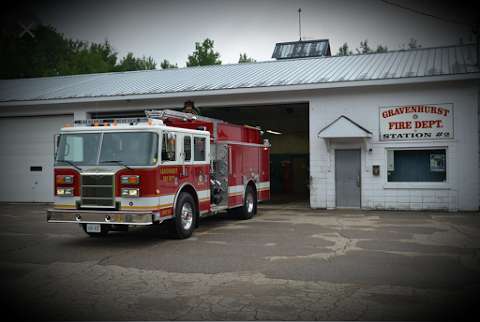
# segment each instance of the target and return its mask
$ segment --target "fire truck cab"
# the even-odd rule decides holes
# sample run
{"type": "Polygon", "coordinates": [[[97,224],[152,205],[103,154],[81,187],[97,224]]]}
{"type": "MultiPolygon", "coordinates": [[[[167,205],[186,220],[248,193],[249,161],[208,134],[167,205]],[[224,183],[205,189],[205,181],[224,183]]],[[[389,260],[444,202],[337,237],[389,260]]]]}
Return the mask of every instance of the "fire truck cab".
{"type": "Polygon", "coordinates": [[[47,210],[47,222],[52,223],[77,223],[91,236],[104,236],[111,230],[127,230],[129,226],[138,226],[158,224],[167,221],[176,237],[188,238],[199,223],[200,218],[228,210],[236,213],[241,219],[250,219],[256,214],[258,202],[270,199],[269,143],[266,139],[262,141],[260,129],[243,125],[235,125],[219,120],[171,110],[149,110],[146,118],[110,120],[92,120],[78,121],[72,126],[67,126],[61,129],[56,141],[54,176],[54,207],[47,210]]]}

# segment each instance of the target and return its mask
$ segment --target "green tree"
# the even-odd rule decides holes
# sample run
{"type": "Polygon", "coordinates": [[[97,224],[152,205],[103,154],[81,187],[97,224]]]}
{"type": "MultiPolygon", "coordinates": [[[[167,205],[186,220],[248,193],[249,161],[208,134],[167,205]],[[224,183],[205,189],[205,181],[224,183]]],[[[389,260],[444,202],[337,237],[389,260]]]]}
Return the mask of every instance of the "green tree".
{"type": "Polygon", "coordinates": [[[388,52],[388,47],[386,46],[378,45],[376,50],[374,51],[377,53],[383,53],[388,52]]]}
{"type": "Polygon", "coordinates": [[[360,41],[360,48],[356,48],[357,53],[362,54],[367,54],[372,52],[372,50],[369,46],[368,43],[368,39],[363,40],[365,41],[360,41]]]}
{"type": "Polygon", "coordinates": [[[124,71],[147,70],[151,70],[156,68],[156,64],[152,57],[147,57],[143,56],[142,58],[137,58],[130,52],[124,57],[123,57],[119,64],[115,67],[115,71],[124,71]]]}
{"type": "Polygon", "coordinates": [[[122,70],[132,70],[153,69],[157,66],[151,57],[135,58],[132,53],[124,57],[117,65],[118,55],[109,42],[93,43],[70,39],[58,32],[51,26],[37,25],[32,31],[34,38],[27,34],[20,37],[18,33],[10,33],[4,30],[0,31],[0,78],[14,78],[37,77],[109,72],[122,70]]]}
{"type": "Polygon", "coordinates": [[[256,62],[256,60],[250,57],[248,57],[246,53],[240,53],[240,55],[238,63],[251,63],[256,62]]]}
{"type": "Polygon", "coordinates": [[[353,53],[349,48],[348,44],[345,42],[339,49],[337,55],[338,56],[348,56],[353,54],[353,53]]]}
{"type": "Polygon", "coordinates": [[[187,67],[194,66],[214,65],[218,65],[222,63],[219,59],[220,55],[219,53],[214,51],[213,46],[214,48],[214,41],[208,38],[201,43],[196,41],[195,45],[195,49],[191,56],[190,54],[186,63],[187,67]]]}
{"type": "Polygon", "coordinates": [[[411,49],[421,48],[422,46],[419,44],[418,43],[416,39],[414,38],[410,38],[408,45],[408,48],[411,49]]]}
{"type": "Polygon", "coordinates": [[[166,59],[164,59],[161,63],[160,65],[161,69],[167,69],[178,68],[178,65],[176,64],[172,64],[166,59]]]}
{"type": "Polygon", "coordinates": [[[363,40],[365,41],[360,41],[360,48],[356,48],[356,52],[359,54],[379,53],[383,53],[388,51],[388,47],[384,45],[378,45],[376,49],[374,50],[370,47],[368,43],[368,39],[363,40]]]}
{"type": "Polygon", "coordinates": [[[99,73],[115,71],[114,70],[117,59],[117,54],[108,41],[100,44],[93,43],[91,44],[85,42],[69,40],[70,54],[67,60],[65,60],[63,65],[59,65],[58,75],[72,75],[76,74],[99,73]]]}
{"type": "Polygon", "coordinates": [[[32,31],[34,38],[27,34],[21,37],[16,33],[1,32],[0,41],[0,78],[13,78],[43,76],[57,75],[67,64],[65,63],[72,57],[72,51],[69,41],[62,36],[64,35],[57,33],[51,26],[36,26],[32,31]]]}

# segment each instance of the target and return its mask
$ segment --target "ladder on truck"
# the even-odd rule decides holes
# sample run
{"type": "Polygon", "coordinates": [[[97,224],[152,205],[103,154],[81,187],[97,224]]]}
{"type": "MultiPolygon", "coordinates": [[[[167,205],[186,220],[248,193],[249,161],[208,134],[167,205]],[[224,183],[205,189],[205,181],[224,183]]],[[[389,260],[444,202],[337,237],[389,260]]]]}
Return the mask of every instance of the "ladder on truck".
{"type": "Polygon", "coordinates": [[[145,110],[145,115],[146,113],[147,118],[156,119],[164,121],[170,118],[177,119],[185,121],[200,121],[212,123],[222,123],[222,120],[205,117],[197,115],[191,113],[187,113],[168,109],[163,110],[145,110]]]}
{"type": "Polygon", "coordinates": [[[170,119],[175,119],[185,121],[199,121],[209,123],[213,123],[214,129],[218,123],[225,123],[221,120],[200,116],[194,114],[177,111],[175,110],[166,109],[164,110],[144,110],[146,117],[113,118],[101,119],[100,118],[81,120],[75,120],[72,126],[108,126],[113,124],[118,125],[116,124],[134,125],[142,123],[146,123],[149,119],[158,120],[164,121],[170,119]]]}

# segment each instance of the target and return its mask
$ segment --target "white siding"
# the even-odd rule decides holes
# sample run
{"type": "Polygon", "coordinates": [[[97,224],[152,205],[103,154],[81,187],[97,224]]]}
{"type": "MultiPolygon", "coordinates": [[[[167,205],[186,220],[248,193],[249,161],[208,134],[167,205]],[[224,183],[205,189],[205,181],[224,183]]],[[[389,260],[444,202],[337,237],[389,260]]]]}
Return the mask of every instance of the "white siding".
{"type": "Polygon", "coordinates": [[[390,86],[349,90],[332,90],[319,92],[310,101],[310,156],[311,190],[310,201],[313,208],[335,208],[334,148],[362,148],[362,208],[371,209],[420,209],[479,210],[479,148],[478,87],[474,85],[448,83],[450,84],[432,84],[420,86],[390,86]],[[379,141],[379,107],[416,104],[448,103],[454,103],[454,126],[455,136],[454,140],[385,142],[379,141]],[[447,184],[406,184],[394,185],[386,183],[386,148],[401,147],[435,147],[447,147],[447,184]],[[360,140],[354,142],[334,143],[328,148],[325,140],[317,137],[319,131],[342,114],[350,118],[373,133],[373,137],[362,144],[360,140]],[[380,176],[373,176],[371,171],[374,164],[380,165],[380,176]],[[371,148],[372,152],[367,151],[371,148]]]}
{"type": "MultiPolygon", "coordinates": [[[[335,184],[334,179],[335,161],[333,156],[334,150],[328,151],[324,140],[317,137],[318,131],[343,114],[374,133],[367,145],[355,144],[349,147],[362,149],[362,207],[369,209],[425,209],[478,210],[480,202],[479,139],[479,85],[471,81],[453,81],[417,84],[368,86],[352,88],[322,89],[298,92],[281,91],[272,93],[260,93],[244,95],[223,95],[195,98],[195,103],[199,106],[231,106],[279,104],[309,102],[310,116],[309,124],[310,168],[311,183],[310,188],[310,205],[315,208],[335,208],[335,184]],[[454,103],[454,115],[455,139],[450,141],[385,143],[379,141],[379,106],[393,106],[423,103],[454,103]],[[423,188],[385,188],[386,178],[386,147],[431,147],[435,145],[448,148],[448,185],[447,189],[423,188]],[[379,163],[381,174],[378,178],[372,175],[371,166],[379,163]],[[373,152],[365,152],[371,147],[373,152]]],[[[0,112],[1,116],[31,116],[37,114],[75,114],[75,119],[84,119],[89,112],[108,111],[123,111],[178,107],[183,105],[185,96],[173,99],[138,100],[115,102],[99,102],[52,105],[12,106],[3,106],[0,112]]],[[[51,132],[44,139],[51,143],[51,134],[64,123],[59,121],[60,125],[51,126],[51,132]]],[[[1,200],[13,201],[20,197],[12,193],[13,199],[4,198],[6,189],[0,192],[1,200]]],[[[15,125],[4,133],[18,132],[27,131],[15,125]]],[[[22,136],[37,135],[37,130],[31,129],[22,136]]],[[[51,195],[50,180],[44,189],[46,194],[51,195]]],[[[19,167],[16,163],[12,170],[16,172],[19,167]]],[[[350,146],[344,143],[339,145],[345,148],[350,146]]],[[[7,137],[2,143],[10,142],[7,137]]],[[[9,166],[5,172],[12,171],[9,166]]],[[[47,133],[41,129],[39,133],[47,133]]]]}
{"type": "Polygon", "coordinates": [[[54,136],[64,124],[73,122],[73,116],[47,116],[43,117],[32,117],[0,118],[0,201],[31,202],[51,202],[53,198],[53,142],[54,136]],[[31,166],[41,167],[41,171],[31,171],[31,166]]]}

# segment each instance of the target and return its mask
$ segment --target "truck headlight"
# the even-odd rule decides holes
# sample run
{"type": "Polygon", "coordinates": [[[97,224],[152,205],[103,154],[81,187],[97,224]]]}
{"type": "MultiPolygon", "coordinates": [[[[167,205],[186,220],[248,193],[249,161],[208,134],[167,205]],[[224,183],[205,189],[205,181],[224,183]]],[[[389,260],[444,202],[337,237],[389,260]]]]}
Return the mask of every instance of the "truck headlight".
{"type": "Polygon", "coordinates": [[[57,175],[56,178],[56,183],[59,184],[73,184],[74,177],[72,176],[74,175],[57,175]]]}
{"type": "Polygon", "coordinates": [[[56,189],[56,195],[62,197],[69,197],[73,196],[73,188],[69,187],[60,187],[56,189]]]}
{"type": "Polygon", "coordinates": [[[124,185],[138,185],[139,183],[140,177],[137,175],[125,175],[121,176],[121,184],[124,185]]]}
{"type": "Polygon", "coordinates": [[[121,192],[121,196],[127,198],[134,198],[139,197],[139,189],[137,188],[122,188],[121,192]]]}

